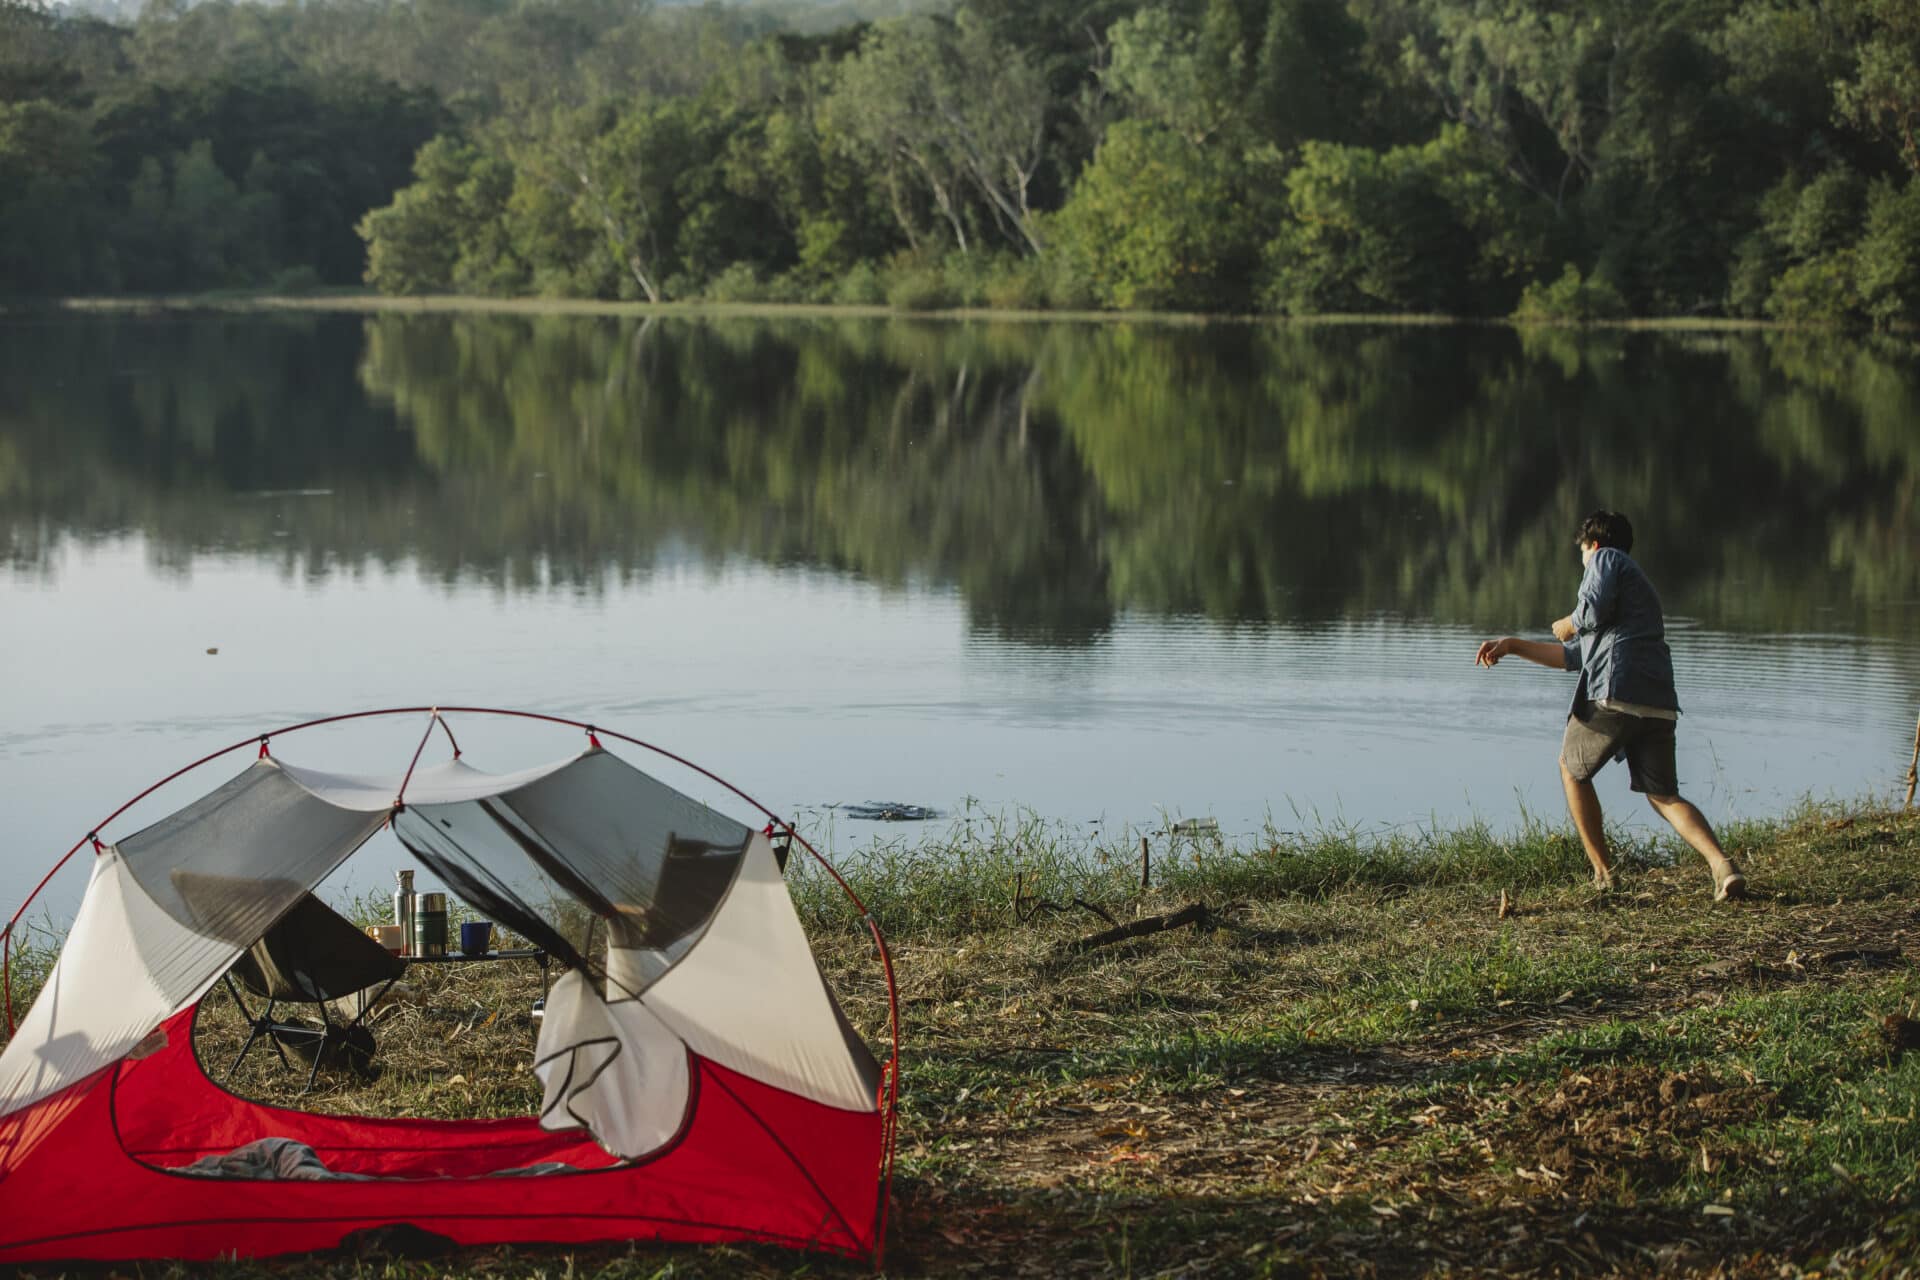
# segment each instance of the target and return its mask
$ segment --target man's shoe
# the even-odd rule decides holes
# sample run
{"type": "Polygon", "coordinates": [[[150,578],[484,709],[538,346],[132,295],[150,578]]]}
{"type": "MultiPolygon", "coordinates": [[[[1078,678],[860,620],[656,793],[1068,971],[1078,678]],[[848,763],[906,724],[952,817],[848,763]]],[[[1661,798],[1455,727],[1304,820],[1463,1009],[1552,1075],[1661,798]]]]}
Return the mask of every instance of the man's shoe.
{"type": "Polygon", "coordinates": [[[1716,879],[1713,900],[1717,902],[1744,900],[1746,896],[1746,883],[1742,874],[1736,870],[1723,877],[1716,879]]]}

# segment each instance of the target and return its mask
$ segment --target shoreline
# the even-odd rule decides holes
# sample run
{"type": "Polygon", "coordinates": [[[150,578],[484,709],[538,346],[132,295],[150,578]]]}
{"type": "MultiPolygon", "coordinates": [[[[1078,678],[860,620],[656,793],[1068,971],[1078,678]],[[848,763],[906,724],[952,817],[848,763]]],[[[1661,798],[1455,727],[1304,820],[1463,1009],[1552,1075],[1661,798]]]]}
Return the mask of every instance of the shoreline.
{"type": "Polygon", "coordinates": [[[1509,317],[1483,317],[1440,314],[1332,313],[1310,316],[1235,313],[967,308],[908,310],[889,306],[818,303],[729,303],[694,301],[655,303],[528,297],[497,298],[469,295],[387,295],[358,291],[286,295],[247,292],[0,300],[0,314],[29,314],[36,311],[157,313],[205,311],[254,312],[336,312],[374,314],[473,314],[762,319],[875,319],[1004,323],[1133,324],[1201,328],[1210,326],[1287,327],[1435,327],[1502,328],[1524,333],[1543,331],[1701,332],[1714,333],[1770,332],[1872,337],[1875,331],[1728,317],[1657,316],[1585,321],[1522,321],[1509,317]]]}

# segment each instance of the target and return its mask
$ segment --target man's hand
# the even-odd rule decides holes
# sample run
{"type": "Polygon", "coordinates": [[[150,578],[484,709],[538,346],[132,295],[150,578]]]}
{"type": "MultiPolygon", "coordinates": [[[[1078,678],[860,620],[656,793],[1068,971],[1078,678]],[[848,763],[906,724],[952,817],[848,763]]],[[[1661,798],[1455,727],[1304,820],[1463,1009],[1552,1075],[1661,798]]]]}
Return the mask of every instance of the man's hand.
{"type": "Polygon", "coordinates": [[[1568,670],[1566,652],[1560,644],[1509,637],[1483,642],[1475,654],[1476,665],[1492,668],[1504,657],[1514,656],[1554,670],[1568,670]]]}
{"type": "Polygon", "coordinates": [[[1557,640],[1564,644],[1573,642],[1578,633],[1571,615],[1555,621],[1552,625],[1552,631],[1557,640]]]}

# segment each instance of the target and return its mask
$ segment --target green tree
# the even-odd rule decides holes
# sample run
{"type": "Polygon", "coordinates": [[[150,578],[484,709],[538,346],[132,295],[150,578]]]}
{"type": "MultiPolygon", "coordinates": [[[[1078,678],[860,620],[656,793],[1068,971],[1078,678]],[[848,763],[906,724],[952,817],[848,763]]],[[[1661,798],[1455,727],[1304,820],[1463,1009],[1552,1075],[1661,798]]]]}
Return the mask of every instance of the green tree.
{"type": "Polygon", "coordinates": [[[1288,218],[1266,248],[1266,305],[1288,313],[1382,310],[1504,312],[1512,307],[1520,284],[1538,271],[1545,236],[1529,229],[1529,210],[1518,205],[1480,141],[1461,126],[1450,126],[1428,145],[1380,150],[1309,142],[1286,182],[1288,218]]]}
{"type": "Polygon", "coordinates": [[[83,114],[39,98],[15,103],[0,102],[0,293],[41,293],[113,286],[116,282],[111,254],[101,243],[103,212],[99,180],[103,167],[83,114]]]}
{"type": "Polygon", "coordinates": [[[1084,282],[1103,305],[1120,308],[1212,309],[1247,306],[1249,269],[1256,257],[1255,218],[1230,161],[1216,150],[1196,147],[1174,130],[1143,121],[1123,121],[1113,126],[1064,207],[1053,218],[1056,246],[1068,269],[1084,282]]]}
{"type": "Polygon", "coordinates": [[[1896,144],[1907,169],[1920,175],[1920,7],[1911,0],[1855,0],[1864,31],[1855,49],[1851,74],[1834,85],[1838,119],[1896,144]]]}
{"type": "Polygon", "coordinates": [[[1599,168],[1601,135],[1621,103],[1621,66],[1654,20],[1644,7],[1625,0],[1566,6],[1551,0],[1423,0],[1405,48],[1406,64],[1437,97],[1451,118],[1488,142],[1510,177],[1560,213],[1599,168]]]}
{"type": "Polygon", "coordinates": [[[1272,0],[1251,84],[1254,129],[1263,140],[1290,150],[1308,140],[1360,142],[1375,104],[1369,101],[1374,87],[1362,63],[1367,31],[1341,0],[1272,0]]]}
{"type": "Polygon", "coordinates": [[[631,289],[650,302],[662,301],[664,280],[672,270],[670,255],[677,220],[672,191],[677,166],[693,157],[676,120],[643,103],[625,111],[608,101],[580,108],[554,108],[538,132],[515,148],[514,161],[524,180],[537,182],[563,204],[569,218],[599,234],[601,252],[616,273],[623,293],[631,289]]]}
{"type": "Polygon", "coordinates": [[[443,136],[423,146],[414,163],[415,183],[397,192],[391,205],[367,212],[357,228],[369,247],[366,280],[384,293],[409,294],[461,289],[483,292],[505,292],[524,281],[525,271],[509,246],[505,222],[507,202],[512,192],[512,168],[474,146],[443,136]]]}
{"type": "Polygon", "coordinates": [[[962,254],[972,249],[970,194],[978,200],[991,224],[1013,243],[1037,254],[1042,248],[1030,201],[1034,180],[1046,157],[1047,90],[1044,74],[1024,53],[999,41],[987,24],[963,10],[953,22],[926,17],[876,24],[855,54],[842,63],[833,93],[823,109],[827,127],[880,167],[897,221],[911,245],[923,238],[904,187],[910,183],[925,193],[962,254]]]}
{"type": "Polygon", "coordinates": [[[822,109],[826,127],[880,171],[894,218],[908,244],[917,249],[927,236],[913,196],[923,194],[949,229],[954,244],[964,253],[969,246],[959,158],[950,151],[932,109],[929,79],[940,57],[932,23],[902,21],[874,27],[857,53],[841,63],[834,90],[822,109]]]}
{"type": "Polygon", "coordinates": [[[1158,123],[1197,146],[1244,126],[1251,80],[1249,53],[1239,14],[1231,0],[1208,0],[1196,24],[1190,24],[1182,13],[1167,5],[1151,5],[1115,23],[1109,35],[1113,56],[1104,80],[1136,116],[1158,123]]]}
{"type": "Polygon", "coordinates": [[[1868,192],[1864,231],[1855,249],[1855,283],[1863,313],[1878,326],[1920,323],[1920,177],[1899,184],[1890,178],[1877,181],[1868,192]]]}

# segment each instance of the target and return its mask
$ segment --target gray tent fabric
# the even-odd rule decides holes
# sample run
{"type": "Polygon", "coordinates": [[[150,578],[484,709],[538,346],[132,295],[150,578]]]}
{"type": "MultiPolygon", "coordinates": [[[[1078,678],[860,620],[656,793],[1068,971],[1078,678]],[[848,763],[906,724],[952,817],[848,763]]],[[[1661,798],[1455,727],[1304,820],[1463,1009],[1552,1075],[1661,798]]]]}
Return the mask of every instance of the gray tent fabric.
{"type": "Polygon", "coordinates": [[[610,1000],[636,996],[688,952],[733,883],[753,830],[689,799],[607,752],[595,748],[569,766],[505,793],[450,803],[412,802],[393,824],[400,841],[462,898],[560,956],[569,966],[589,974],[610,1000]],[[650,963],[615,966],[609,990],[609,950],[647,952],[650,963]]]}
{"type": "MultiPolygon", "coordinates": [[[[300,897],[377,831],[385,815],[341,809],[315,796],[275,761],[266,758],[187,807],[118,842],[115,847],[146,899],[198,938],[241,949],[260,938],[300,897]]],[[[134,939],[162,991],[182,995],[192,992],[205,978],[202,965],[188,956],[153,951],[138,933],[134,939]]]]}

